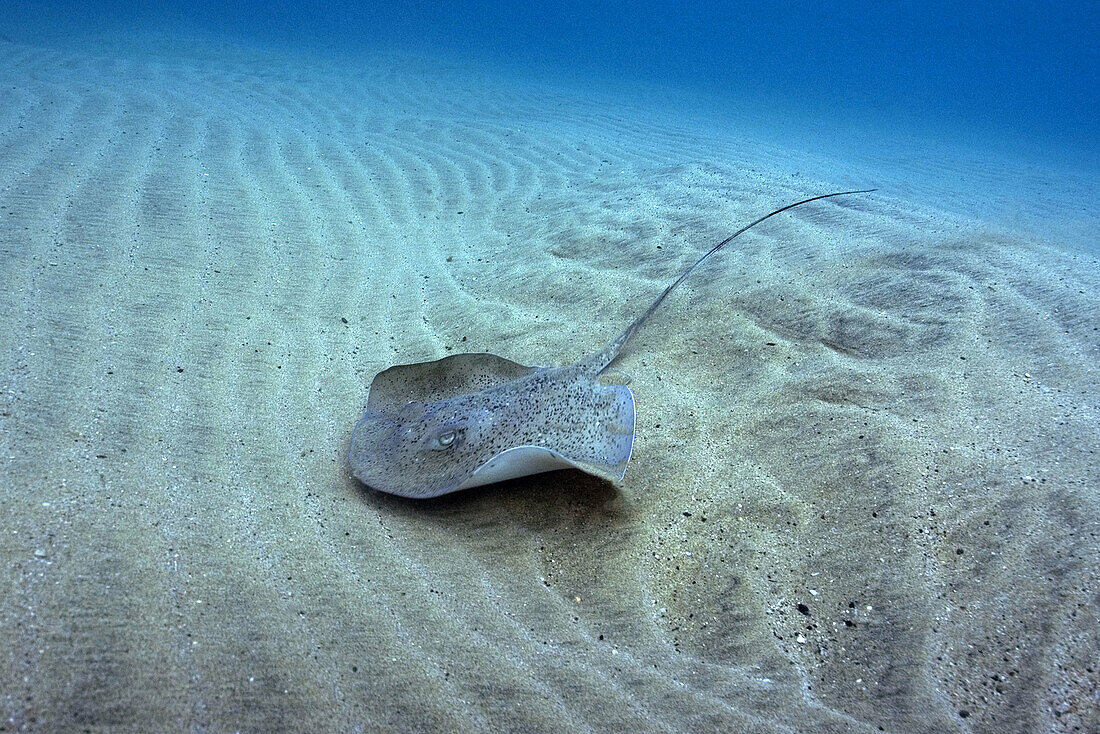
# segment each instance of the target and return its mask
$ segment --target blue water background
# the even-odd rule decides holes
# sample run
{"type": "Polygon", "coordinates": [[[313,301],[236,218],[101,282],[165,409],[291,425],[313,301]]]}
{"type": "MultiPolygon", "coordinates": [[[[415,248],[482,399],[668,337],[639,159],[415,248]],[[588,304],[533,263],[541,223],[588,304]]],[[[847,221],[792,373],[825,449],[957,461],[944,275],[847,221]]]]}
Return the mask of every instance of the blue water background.
{"type": "Polygon", "coordinates": [[[58,3],[0,2],[5,37],[19,42],[18,34],[64,36],[167,34],[206,36],[253,45],[328,52],[393,51],[484,65],[504,73],[569,83],[579,88],[622,91],[645,89],[649,101],[665,99],[671,107],[692,106],[700,116],[747,111],[761,121],[771,116],[795,138],[838,136],[917,134],[973,148],[1094,172],[1100,169],[1100,3],[956,2],[929,0],[922,2],[682,2],[639,0],[534,2],[407,0],[400,2],[333,3],[276,1],[227,3],[204,0],[184,4],[104,2],[58,3]]]}

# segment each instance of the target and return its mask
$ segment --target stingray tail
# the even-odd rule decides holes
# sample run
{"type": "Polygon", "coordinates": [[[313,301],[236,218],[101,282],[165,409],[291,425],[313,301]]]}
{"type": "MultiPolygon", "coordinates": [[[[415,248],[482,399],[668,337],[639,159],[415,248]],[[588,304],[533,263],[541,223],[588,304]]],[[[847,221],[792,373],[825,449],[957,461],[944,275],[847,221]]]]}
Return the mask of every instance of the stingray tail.
{"type": "Polygon", "coordinates": [[[614,361],[628,342],[670,293],[675,288],[696,268],[705,260],[728,244],[740,235],[769,218],[793,208],[818,200],[840,196],[874,192],[878,189],[866,189],[829,193],[808,198],[779,208],[751,222],[714,246],[689,267],[656,298],[651,305],[614,340],[601,350],[586,359],[597,373],[602,372],[614,361]]]}

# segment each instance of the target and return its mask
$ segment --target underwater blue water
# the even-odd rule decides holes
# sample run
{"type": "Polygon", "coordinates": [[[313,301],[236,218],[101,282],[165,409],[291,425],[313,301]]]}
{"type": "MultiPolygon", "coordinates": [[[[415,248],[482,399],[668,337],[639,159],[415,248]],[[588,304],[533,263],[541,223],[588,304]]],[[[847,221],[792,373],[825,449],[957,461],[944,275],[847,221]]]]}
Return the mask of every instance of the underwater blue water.
{"type": "Polygon", "coordinates": [[[637,0],[535,2],[406,0],[399,2],[218,2],[202,0],[182,4],[106,2],[54,3],[0,2],[11,35],[36,21],[54,31],[140,34],[144,32],[208,34],[249,43],[342,52],[393,50],[490,65],[513,72],[568,79],[575,84],[612,88],[644,83],[674,94],[685,91],[715,108],[749,104],[790,110],[810,122],[861,121],[866,126],[928,132],[967,144],[1052,156],[1079,169],[1100,169],[1100,2],[1037,3],[1016,1],[967,3],[933,0],[922,2],[684,2],[637,0]]]}

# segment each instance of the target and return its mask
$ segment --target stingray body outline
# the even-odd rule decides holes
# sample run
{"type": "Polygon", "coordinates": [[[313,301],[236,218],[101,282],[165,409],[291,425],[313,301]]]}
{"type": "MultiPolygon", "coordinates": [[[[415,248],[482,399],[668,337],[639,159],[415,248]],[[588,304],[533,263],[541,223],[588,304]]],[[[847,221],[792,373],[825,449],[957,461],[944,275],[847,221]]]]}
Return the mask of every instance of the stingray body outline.
{"type": "Polygon", "coordinates": [[[562,468],[576,468],[614,483],[622,480],[633,448],[636,408],[627,377],[610,369],[626,345],[668,295],[704,261],[746,231],[781,212],[818,200],[874,191],[869,189],[822,194],[789,204],[756,219],[709,249],[679,276],[622,333],[602,349],[568,365],[553,367],[526,366],[490,353],[464,353],[426,362],[393,366],[375,375],[369,390],[367,407],[353,429],[348,454],[354,476],[367,486],[386,493],[415,498],[429,498],[472,487],[562,468]]]}

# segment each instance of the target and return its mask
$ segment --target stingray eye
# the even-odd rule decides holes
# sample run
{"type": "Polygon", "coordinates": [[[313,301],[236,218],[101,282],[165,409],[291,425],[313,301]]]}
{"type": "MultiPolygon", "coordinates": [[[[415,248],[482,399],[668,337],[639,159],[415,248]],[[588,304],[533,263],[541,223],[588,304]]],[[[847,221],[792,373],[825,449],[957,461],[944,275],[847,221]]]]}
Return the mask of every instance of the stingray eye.
{"type": "Polygon", "coordinates": [[[463,440],[465,429],[459,429],[449,428],[434,435],[429,442],[429,447],[434,450],[442,451],[451,449],[461,444],[463,440]]]}

